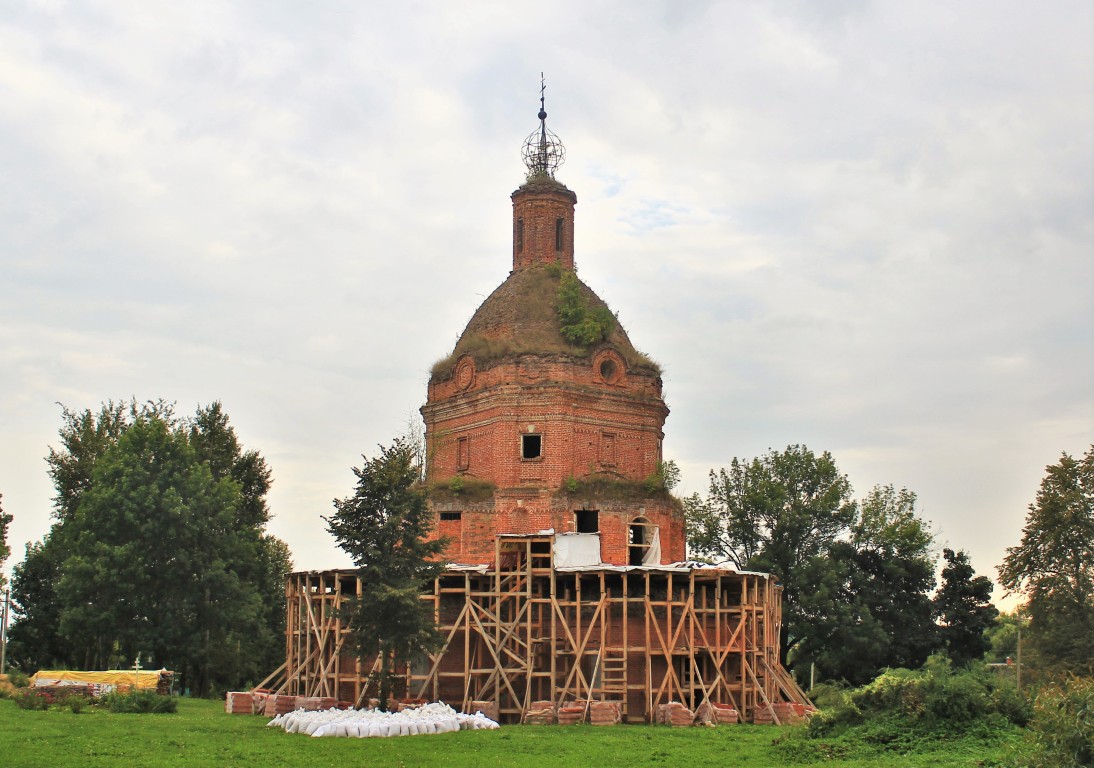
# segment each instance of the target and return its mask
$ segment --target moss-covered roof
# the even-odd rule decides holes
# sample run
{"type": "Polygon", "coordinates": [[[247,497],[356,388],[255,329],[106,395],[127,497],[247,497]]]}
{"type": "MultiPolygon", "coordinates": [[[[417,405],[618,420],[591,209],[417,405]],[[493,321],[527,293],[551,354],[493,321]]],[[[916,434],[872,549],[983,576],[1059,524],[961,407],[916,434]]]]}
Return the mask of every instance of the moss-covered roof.
{"type": "MultiPolygon", "coordinates": [[[[463,354],[473,355],[477,365],[484,368],[503,358],[525,355],[557,355],[586,358],[601,345],[585,347],[572,344],[563,337],[557,308],[559,284],[563,270],[552,265],[530,267],[514,271],[479,307],[469,322],[451,354],[434,365],[432,371],[434,378],[448,378],[456,360],[463,354]]],[[[605,341],[619,351],[630,368],[659,374],[660,370],[656,363],[635,349],[621,325],[617,322],[605,341]]],[[[578,279],[579,290],[589,307],[606,307],[606,303],[578,279]]]]}

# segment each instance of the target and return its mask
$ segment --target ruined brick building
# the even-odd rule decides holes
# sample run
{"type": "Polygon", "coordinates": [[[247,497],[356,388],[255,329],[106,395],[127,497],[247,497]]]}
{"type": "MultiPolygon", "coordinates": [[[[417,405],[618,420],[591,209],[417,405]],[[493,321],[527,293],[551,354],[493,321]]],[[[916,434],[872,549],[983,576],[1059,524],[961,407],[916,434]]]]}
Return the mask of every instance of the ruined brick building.
{"type": "MultiPolygon", "coordinates": [[[[772,575],[685,562],[684,520],[680,503],[665,489],[661,470],[663,430],[667,415],[659,367],[636,349],[605,303],[574,274],[576,194],[553,177],[564,150],[547,126],[541,99],[540,126],[525,142],[526,181],[513,194],[512,271],[472,316],[450,355],[434,365],[422,414],[426,425],[427,479],[438,535],[451,538],[446,570],[421,597],[431,605],[445,644],[439,652],[407,668],[403,696],[488,708],[504,720],[517,721],[537,711],[589,713],[592,701],[630,721],[651,721],[673,701],[692,708],[717,706],[743,720],[778,721],[786,707],[805,705],[805,695],[778,662],[782,590],[772,575]]],[[[333,698],[358,705],[371,694],[374,664],[351,655],[339,608],[361,590],[356,570],[290,573],[286,662],[279,674],[281,695],[333,698]]]]}
{"type": "Polygon", "coordinates": [[[511,195],[513,224],[512,269],[508,277],[478,308],[449,356],[433,367],[424,415],[429,472],[440,534],[453,540],[447,557],[459,563],[490,562],[497,533],[528,534],[543,530],[599,534],[602,562],[618,565],[653,565],[684,560],[684,521],[679,503],[664,490],[660,475],[664,423],[669,412],[663,400],[659,366],[637,350],[602,300],[574,274],[576,194],[553,177],[553,140],[541,111],[541,128],[526,142],[527,181],[511,195]],[[559,305],[568,299],[578,324],[598,315],[605,323],[578,341],[566,336],[565,310],[559,305]]]}

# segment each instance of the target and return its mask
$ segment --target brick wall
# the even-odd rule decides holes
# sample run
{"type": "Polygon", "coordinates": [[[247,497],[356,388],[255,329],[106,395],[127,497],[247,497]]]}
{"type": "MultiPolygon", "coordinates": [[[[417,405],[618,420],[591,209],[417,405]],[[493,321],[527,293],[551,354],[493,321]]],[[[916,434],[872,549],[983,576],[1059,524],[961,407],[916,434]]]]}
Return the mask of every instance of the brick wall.
{"type": "Polygon", "coordinates": [[[561,533],[576,531],[576,511],[581,510],[596,511],[601,542],[601,561],[617,565],[630,565],[630,525],[638,520],[658,529],[662,555],[659,563],[679,562],[685,558],[685,546],[683,512],[678,502],[666,496],[629,500],[589,497],[548,490],[499,489],[491,500],[478,502],[462,502],[458,498],[435,500],[432,505],[438,520],[434,536],[449,536],[451,543],[444,555],[445,561],[465,563],[492,563],[494,556],[494,542],[497,534],[529,534],[548,529],[561,533]],[[442,516],[453,517],[459,513],[459,520],[440,520],[442,516]]]}

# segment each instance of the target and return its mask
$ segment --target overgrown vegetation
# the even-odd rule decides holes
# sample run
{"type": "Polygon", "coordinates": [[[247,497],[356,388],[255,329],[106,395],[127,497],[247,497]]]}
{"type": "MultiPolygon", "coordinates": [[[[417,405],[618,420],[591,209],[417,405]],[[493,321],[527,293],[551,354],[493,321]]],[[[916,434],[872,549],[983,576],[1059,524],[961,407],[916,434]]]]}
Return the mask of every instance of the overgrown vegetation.
{"type": "Polygon", "coordinates": [[[436,501],[457,500],[468,502],[481,502],[491,499],[496,489],[496,484],[491,481],[468,475],[456,475],[448,480],[432,482],[427,487],[427,493],[429,498],[436,501]]]}
{"type": "Polygon", "coordinates": [[[936,743],[970,740],[987,745],[1013,744],[1032,715],[1030,703],[1010,682],[991,673],[982,667],[954,670],[944,657],[936,656],[921,670],[896,669],[887,671],[868,684],[850,691],[828,685],[811,693],[822,709],[801,733],[793,735],[781,744],[782,753],[800,760],[819,759],[829,757],[860,757],[882,753],[911,754],[936,743]]]}
{"type": "Polygon", "coordinates": [[[117,713],[137,714],[148,713],[157,714],[178,712],[178,701],[176,697],[159,695],[155,691],[145,690],[115,691],[102,695],[99,704],[110,711],[117,713]]]}
{"type": "Polygon", "coordinates": [[[1012,764],[1024,768],[1087,768],[1094,765],[1094,679],[1072,677],[1061,683],[1048,685],[1039,691],[1023,749],[1018,751],[1012,764]]]}
{"type": "Polygon", "coordinates": [[[119,691],[109,692],[94,700],[86,686],[62,686],[58,687],[25,687],[17,689],[10,697],[20,709],[35,711],[58,710],[66,709],[77,715],[90,707],[117,713],[155,714],[176,712],[178,707],[177,697],[161,695],[151,690],[119,691]]]}
{"type": "Polygon", "coordinates": [[[569,342],[580,347],[588,347],[607,340],[609,336],[616,326],[616,318],[607,306],[591,306],[589,300],[583,293],[575,272],[566,269],[560,276],[557,294],[557,310],[560,323],[560,330],[564,338],[569,342]]]}
{"type": "MultiPolygon", "coordinates": [[[[662,468],[643,480],[637,481],[606,473],[595,473],[580,478],[572,476],[563,481],[557,492],[571,496],[626,501],[655,497],[671,497],[672,481],[674,477],[671,473],[667,476],[662,468]]],[[[674,469],[675,464],[669,463],[674,469]]]]}

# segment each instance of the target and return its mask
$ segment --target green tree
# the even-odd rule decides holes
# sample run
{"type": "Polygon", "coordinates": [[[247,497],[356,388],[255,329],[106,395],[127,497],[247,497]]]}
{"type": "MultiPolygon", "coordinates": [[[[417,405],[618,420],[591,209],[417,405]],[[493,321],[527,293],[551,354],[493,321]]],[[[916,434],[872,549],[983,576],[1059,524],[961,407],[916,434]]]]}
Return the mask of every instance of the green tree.
{"type": "Polygon", "coordinates": [[[930,594],[935,585],[931,532],[915,511],[916,494],[888,485],[873,488],[858,506],[857,515],[848,535],[835,540],[829,550],[829,567],[836,577],[844,576],[833,603],[804,596],[803,603],[818,606],[811,617],[811,633],[803,642],[802,652],[815,658],[825,675],[858,685],[867,682],[884,668],[918,668],[937,646],[930,594]]]}
{"type": "Polygon", "coordinates": [[[1030,638],[1040,657],[1060,670],[1089,675],[1094,672],[1094,646],[1088,638],[1094,637],[1094,449],[1094,444],[1079,460],[1064,453],[1057,464],[1048,466],[1034,503],[1030,505],[1020,545],[1010,548],[999,570],[1000,582],[1009,591],[1024,594],[1030,618],[1030,638]]]}
{"type": "Polygon", "coordinates": [[[353,497],[334,501],[335,514],[324,518],[339,546],[351,556],[361,578],[362,590],[347,616],[354,645],[360,657],[382,659],[378,681],[380,705],[386,709],[396,669],[439,646],[440,638],[430,609],[420,598],[422,591],[443,568],[438,559],[448,543],[444,540],[425,541],[433,523],[412,445],[399,438],[389,447],[381,446],[379,455],[353,470],[358,479],[353,497]]]}
{"type": "Polygon", "coordinates": [[[878,485],[858,504],[853,501],[851,485],[827,452],[817,455],[800,444],[750,461],[733,460],[729,468],[710,473],[710,491],[705,499],[695,495],[685,500],[688,541],[691,551],[715,560],[730,560],[739,567],[768,571],[779,577],[784,589],[784,616],[781,640],[783,662],[796,670],[816,663],[824,676],[863,683],[888,666],[920,666],[936,646],[929,592],[935,587],[932,537],[928,527],[915,513],[916,495],[908,490],[878,485]]]}
{"type": "Polygon", "coordinates": [[[199,410],[191,420],[177,419],[172,405],[161,402],[104,405],[97,413],[64,411],[60,448],[51,449],[47,460],[56,489],[54,526],[40,544],[30,547],[12,582],[17,614],[11,634],[22,659],[31,666],[52,663],[88,667],[129,663],[138,652],[146,665],[166,666],[180,672],[185,685],[202,694],[259,678],[279,663],[283,652],[283,575],[291,566],[286,546],[263,531],[269,515],[265,499],[271,473],[259,453],[243,450],[219,402],[199,410]]]}
{"type": "Polygon", "coordinates": [[[101,406],[97,414],[88,409],[78,413],[62,406],[63,425],[59,431],[60,448],[51,447],[46,460],[57,493],[54,499],[54,517],[63,524],[75,514],[83,493],[91,487],[91,476],[98,459],[112,446],[138,415],[158,416],[170,421],[173,417],[172,406],[161,401],[139,405],[134,401],[127,403],[109,401],[101,406]]]}
{"type": "Polygon", "coordinates": [[[209,467],[214,480],[231,480],[239,487],[239,496],[233,527],[239,537],[240,555],[233,565],[239,580],[257,587],[261,614],[264,618],[255,631],[239,641],[247,663],[242,671],[244,679],[261,676],[284,661],[283,639],[285,627],[284,594],[284,576],[292,567],[288,548],[282,541],[263,532],[270,518],[266,497],[272,483],[272,475],[264,459],[257,451],[244,450],[220,401],[198,410],[187,423],[189,441],[199,459],[209,467]]]}
{"type": "Polygon", "coordinates": [[[684,503],[688,516],[689,546],[698,554],[720,560],[731,560],[740,567],[769,571],[780,577],[784,590],[785,607],[781,638],[782,658],[784,664],[802,640],[810,635],[820,609],[816,604],[817,584],[828,583],[833,591],[825,593],[825,606],[837,599],[839,574],[834,574],[827,555],[837,537],[848,532],[856,514],[850,484],[827,451],[818,456],[804,446],[798,445],[748,461],[733,460],[728,470],[711,471],[709,495],[705,501],[693,496],[684,503]]]}
{"type": "Polygon", "coordinates": [[[60,578],[63,555],[60,544],[61,536],[57,531],[59,524],[54,524],[53,529],[41,542],[27,544],[24,559],[13,567],[11,590],[14,621],[9,631],[9,657],[14,665],[24,670],[48,668],[69,663],[66,644],[60,638],[60,606],[57,599],[56,586],[60,578]]]}
{"type": "Polygon", "coordinates": [[[198,460],[184,433],[159,417],[139,417],[99,459],[75,516],[67,524],[70,544],[58,589],[61,610],[60,633],[74,649],[83,648],[85,666],[112,665],[142,654],[155,665],[176,668],[200,695],[237,678],[234,667],[246,661],[239,642],[258,629],[259,603],[255,588],[242,579],[234,565],[248,559],[247,540],[236,525],[240,487],[228,479],[214,480],[208,465],[198,460]]]}
{"type": "Polygon", "coordinates": [[[59,431],[60,446],[50,448],[46,461],[56,492],[53,501],[53,516],[56,522],[40,542],[27,546],[24,561],[13,569],[12,590],[14,623],[11,628],[13,661],[25,669],[53,666],[79,666],[82,662],[69,654],[69,648],[60,633],[61,611],[57,591],[67,553],[66,523],[74,517],[83,495],[91,486],[91,476],[96,463],[109,447],[113,445],[138,413],[169,412],[170,407],[161,402],[141,405],[109,401],[101,406],[97,414],[89,409],[77,413],[62,405],[62,425],[59,431]]]}
{"type": "Polygon", "coordinates": [[[1018,652],[1018,641],[1020,629],[1028,626],[1028,616],[1021,607],[1012,612],[1006,613],[1000,613],[992,624],[985,632],[985,638],[989,645],[989,649],[986,660],[991,663],[1006,663],[1008,659],[1013,663],[1017,662],[1018,652]]]}
{"type": "Polygon", "coordinates": [[[946,563],[942,571],[942,584],[933,599],[934,612],[939,624],[940,641],[948,656],[955,665],[963,666],[973,661],[980,660],[991,646],[991,642],[986,632],[994,623],[1000,612],[989,602],[994,584],[986,576],[976,576],[967,553],[946,548],[942,552],[946,563]]]}

